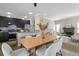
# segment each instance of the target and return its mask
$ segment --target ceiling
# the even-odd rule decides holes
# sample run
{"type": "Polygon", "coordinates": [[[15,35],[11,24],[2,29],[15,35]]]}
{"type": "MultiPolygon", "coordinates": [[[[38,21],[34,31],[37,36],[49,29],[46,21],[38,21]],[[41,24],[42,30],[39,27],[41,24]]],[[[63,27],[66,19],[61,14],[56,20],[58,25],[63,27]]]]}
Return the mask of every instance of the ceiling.
{"type": "Polygon", "coordinates": [[[39,3],[38,2],[37,7],[34,7],[33,3],[0,3],[0,15],[5,16],[9,15],[7,13],[7,12],[11,12],[12,13],[11,16],[14,17],[21,18],[25,16],[26,15],[27,16],[31,16],[27,13],[32,12],[33,12],[33,15],[40,15],[38,14],[46,16],[51,19],[54,20],[66,17],[72,16],[79,15],[79,3],[39,3]]]}

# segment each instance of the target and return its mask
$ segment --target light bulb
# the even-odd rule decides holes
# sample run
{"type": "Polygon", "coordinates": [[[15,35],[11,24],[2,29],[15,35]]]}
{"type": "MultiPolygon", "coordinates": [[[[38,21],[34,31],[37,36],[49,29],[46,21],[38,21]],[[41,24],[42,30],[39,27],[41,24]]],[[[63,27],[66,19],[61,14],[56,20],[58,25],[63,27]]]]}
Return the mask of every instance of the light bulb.
{"type": "Polygon", "coordinates": [[[31,12],[27,13],[30,14],[34,14],[31,12]]]}
{"type": "Polygon", "coordinates": [[[7,14],[13,14],[11,12],[7,12],[7,14]]]}

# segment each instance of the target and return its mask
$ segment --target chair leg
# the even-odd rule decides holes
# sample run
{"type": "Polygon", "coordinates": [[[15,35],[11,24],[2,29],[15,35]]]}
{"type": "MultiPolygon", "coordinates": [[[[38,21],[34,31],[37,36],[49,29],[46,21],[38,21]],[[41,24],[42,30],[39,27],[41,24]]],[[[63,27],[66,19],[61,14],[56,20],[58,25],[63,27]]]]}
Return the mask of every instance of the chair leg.
{"type": "Polygon", "coordinates": [[[60,51],[60,55],[63,56],[62,53],[61,49],[60,51]]]}
{"type": "Polygon", "coordinates": [[[61,49],[60,51],[56,53],[56,56],[60,56],[59,55],[63,56],[62,53],[61,49]]]}

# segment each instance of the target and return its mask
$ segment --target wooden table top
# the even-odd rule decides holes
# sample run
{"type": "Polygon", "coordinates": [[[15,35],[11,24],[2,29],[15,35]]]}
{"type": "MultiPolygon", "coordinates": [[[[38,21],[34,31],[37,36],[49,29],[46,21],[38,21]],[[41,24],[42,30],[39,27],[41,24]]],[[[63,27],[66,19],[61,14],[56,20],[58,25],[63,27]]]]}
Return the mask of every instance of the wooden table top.
{"type": "Polygon", "coordinates": [[[30,38],[26,38],[19,40],[19,43],[23,45],[24,47],[28,49],[28,50],[39,46],[53,41],[57,39],[58,38],[54,35],[47,34],[47,36],[46,34],[44,39],[40,36],[30,38]]]}

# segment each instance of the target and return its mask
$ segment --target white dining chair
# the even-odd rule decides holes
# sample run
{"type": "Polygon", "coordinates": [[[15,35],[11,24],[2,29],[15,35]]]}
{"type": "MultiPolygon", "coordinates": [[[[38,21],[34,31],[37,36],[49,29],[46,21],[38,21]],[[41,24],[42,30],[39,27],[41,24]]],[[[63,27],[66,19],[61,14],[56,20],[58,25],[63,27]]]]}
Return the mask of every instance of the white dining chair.
{"type": "Polygon", "coordinates": [[[32,36],[28,35],[29,36],[25,36],[25,38],[32,38],[32,36]]]}
{"type": "Polygon", "coordinates": [[[43,47],[36,50],[36,55],[39,56],[56,56],[56,53],[58,46],[57,47],[58,43],[52,43],[52,45],[47,48],[44,46],[43,47]]]}
{"type": "Polygon", "coordinates": [[[57,35],[57,39],[52,42],[51,42],[47,44],[46,43],[46,47],[48,47],[54,42],[60,39],[62,37],[58,36],[57,35]]]}
{"type": "Polygon", "coordinates": [[[58,45],[57,54],[62,55],[62,46],[64,38],[65,37],[61,37],[57,39],[58,40],[54,42],[59,42],[58,45]]]}
{"type": "Polygon", "coordinates": [[[37,34],[39,35],[35,35],[37,36],[41,36],[41,34],[37,34]]]}
{"type": "Polygon", "coordinates": [[[29,52],[24,48],[21,48],[13,51],[11,47],[6,43],[3,43],[1,47],[2,51],[4,56],[29,56],[29,52]]]}
{"type": "Polygon", "coordinates": [[[36,50],[36,55],[39,56],[56,56],[57,52],[59,52],[61,49],[62,45],[62,41],[63,39],[62,38],[57,41],[53,43],[47,48],[44,46],[43,47],[36,50]]]}

